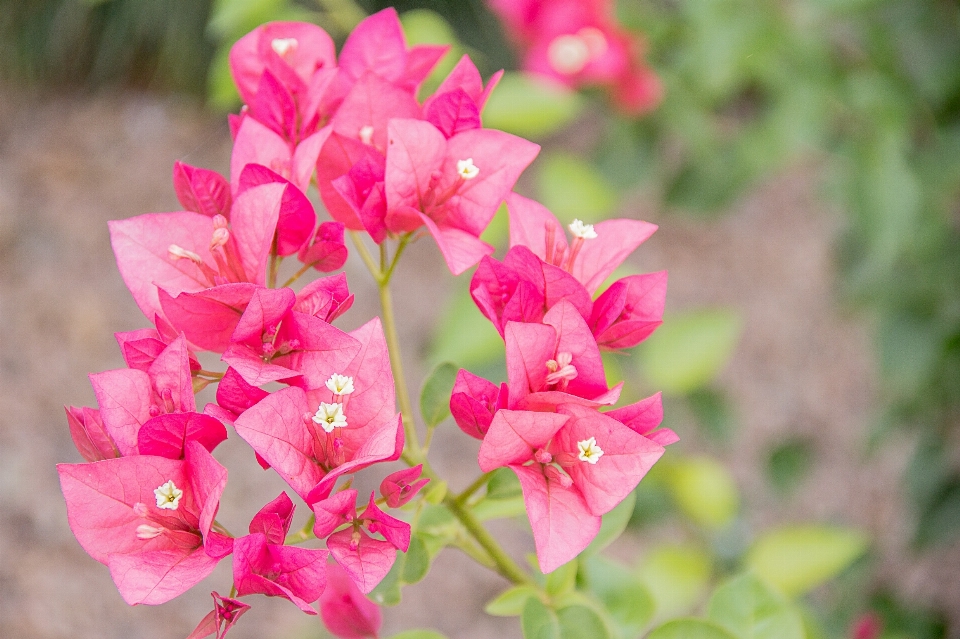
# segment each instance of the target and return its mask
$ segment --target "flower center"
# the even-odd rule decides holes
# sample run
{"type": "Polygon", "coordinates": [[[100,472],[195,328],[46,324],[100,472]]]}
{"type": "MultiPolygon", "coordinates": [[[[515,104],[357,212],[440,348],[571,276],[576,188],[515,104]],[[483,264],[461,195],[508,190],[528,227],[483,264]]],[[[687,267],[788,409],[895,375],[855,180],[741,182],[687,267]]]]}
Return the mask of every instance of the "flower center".
{"type": "Polygon", "coordinates": [[[372,138],[374,131],[374,127],[370,125],[365,125],[359,129],[358,136],[362,143],[368,145],[372,145],[372,138]]]}
{"type": "Polygon", "coordinates": [[[583,70],[590,61],[590,48],[586,40],[578,34],[564,34],[555,38],[548,47],[547,55],[549,63],[554,70],[563,75],[573,75],[583,70]]]}
{"type": "Polygon", "coordinates": [[[335,395],[340,396],[347,395],[353,393],[355,390],[354,382],[352,377],[334,373],[325,383],[326,387],[335,395]]]}
{"type": "Polygon", "coordinates": [[[470,180],[475,178],[479,175],[480,169],[474,165],[472,158],[468,158],[464,160],[458,160],[456,165],[457,167],[457,172],[462,179],[466,180],[470,180]]]}
{"type": "Polygon", "coordinates": [[[585,223],[578,219],[574,219],[572,223],[568,225],[568,227],[575,239],[596,239],[598,236],[594,229],[594,225],[585,223]]]}
{"type": "Polygon", "coordinates": [[[297,50],[298,42],[295,38],[277,38],[272,40],[271,47],[280,57],[286,59],[288,55],[293,53],[297,50]]]}
{"type": "MultiPolygon", "coordinates": [[[[169,480],[154,490],[157,507],[161,509],[177,510],[181,499],[184,493],[181,489],[177,488],[173,481],[169,480]]],[[[138,529],[138,537],[141,532],[138,529]]]]}
{"type": "Polygon", "coordinates": [[[313,421],[321,426],[325,432],[330,433],[336,428],[347,427],[347,420],[343,411],[342,405],[338,403],[329,404],[322,401],[316,413],[312,418],[313,421]]]}
{"type": "Polygon", "coordinates": [[[578,458],[582,461],[592,464],[596,464],[604,453],[602,449],[598,446],[594,437],[591,437],[585,440],[579,441],[577,445],[578,449],[578,458]]]}
{"type": "Polygon", "coordinates": [[[561,390],[565,389],[567,384],[578,376],[578,372],[572,364],[572,355],[567,352],[560,352],[555,359],[547,360],[545,365],[549,373],[546,378],[547,385],[561,385],[561,390]]]}

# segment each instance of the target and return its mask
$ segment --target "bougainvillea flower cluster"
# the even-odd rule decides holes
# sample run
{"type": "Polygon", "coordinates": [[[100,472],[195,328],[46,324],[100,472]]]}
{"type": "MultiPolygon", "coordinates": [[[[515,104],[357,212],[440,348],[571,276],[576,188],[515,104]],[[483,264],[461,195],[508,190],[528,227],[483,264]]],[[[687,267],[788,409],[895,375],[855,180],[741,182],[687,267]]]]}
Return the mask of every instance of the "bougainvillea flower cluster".
{"type": "Polygon", "coordinates": [[[626,30],[616,20],[612,0],[488,0],[489,6],[502,20],[510,36],[521,49],[522,65],[525,70],[548,77],[573,88],[596,86],[607,89],[615,105],[625,113],[635,115],[649,111],[658,104],[662,96],[662,86],[657,76],[642,60],[644,45],[640,37],[626,30]]]}
{"type": "Polygon", "coordinates": [[[661,428],[659,395],[615,410],[622,384],[608,385],[599,352],[633,346],[652,332],[662,319],[666,274],[627,276],[597,295],[602,282],[656,227],[633,219],[570,225],[571,237],[544,207],[513,193],[514,183],[539,152],[537,144],[482,126],[482,109],[500,74],[485,82],[465,55],[433,94],[420,101],[416,92],[447,48],[407,46],[396,13],[388,9],[361,22],[338,54],[329,36],[315,25],[287,22],[265,24],[237,42],[230,54],[231,69],[245,105],[230,121],[234,141],[229,177],[177,161],[172,185],[183,210],[142,215],[110,223],[111,240],[122,278],[152,327],[115,335],[127,368],[90,375],[97,407],[67,407],[69,429],[84,463],[60,465],[59,472],[71,527],[83,549],[108,567],[123,598],[130,604],[163,604],[194,586],[230,557],[233,582],[227,597],[213,591],[213,607],[189,637],[224,636],[249,608],[253,594],[284,598],[341,637],[376,636],[381,612],[367,597],[411,545],[412,528],[404,511],[424,506],[422,488],[435,477],[424,454],[405,456],[406,435],[417,432],[399,411],[390,315],[346,332],[333,324],[354,300],[343,273],[319,276],[298,291],[288,286],[308,272],[333,273],[346,262],[345,231],[387,249],[430,235],[454,275],[477,266],[470,288],[476,303],[504,337],[509,379],[499,385],[461,370],[449,402],[463,432],[480,440],[479,469],[511,468],[520,479],[542,570],[549,571],[578,554],[595,535],[602,517],[626,496],[676,436],[661,428]],[[280,476],[291,488],[260,509],[239,536],[216,521],[228,471],[212,455],[229,428],[252,449],[249,459],[280,476]],[[479,237],[504,200],[511,214],[511,249],[501,262],[479,237]],[[382,474],[379,490],[362,494],[352,486],[353,476],[401,458],[411,467],[382,474]],[[314,183],[331,220],[320,221],[307,192],[314,183]],[[278,286],[279,266],[286,258],[299,264],[295,276],[278,286]],[[197,353],[219,355],[222,370],[203,370],[197,353]],[[216,384],[215,401],[199,407],[194,394],[216,384]],[[293,494],[310,518],[298,532],[293,494]]]}

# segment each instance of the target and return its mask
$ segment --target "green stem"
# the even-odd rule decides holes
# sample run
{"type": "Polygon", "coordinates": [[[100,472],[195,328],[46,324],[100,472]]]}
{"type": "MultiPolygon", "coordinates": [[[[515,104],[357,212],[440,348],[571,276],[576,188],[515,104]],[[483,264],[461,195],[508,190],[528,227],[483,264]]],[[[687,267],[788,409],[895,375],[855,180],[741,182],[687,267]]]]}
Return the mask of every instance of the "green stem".
{"type": "Polygon", "coordinates": [[[316,263],[314,262],[309,264],[305,264],[293,275],[282,284],[281,288],[285,288],[290,286],[294,283],[312,267],[316,263]]]}
{"type": "MultiPolygon", "coordinates": [[[[422,450],[414,427],[412,406],[403,370],[400,345],[389,284],[400,254],[413,237],[410,233],[401,238],[396,253],[385,271],[380,268],[356,232],[351,232],[351,236],[361,258],[376,281],[379,289],[382,314],[381,318],[388,350],[406,441],[402,458],[410,467],[423,463],[423,475],[435,480],[437,476],[429,464],[422,450]]],[[[467,506],[448,493],[444,498],[443,502],[493,562],[493,569],[514,584],[533,584],[532,580],[525,571],[510,558],[497,542],[476,518],[467,506]]],[[[381,257],[384,265],[388,262],[385,247],[381,247],[381,257]]],[[[482,483],[475,488],[471,486],[465,492],[476,490],[482,483]]],[[[477,559],[484,565],[490,564],[480,560],[478,554],[477,559]]]]}
{"type": "Polygon", "coordinates": [[[495,563],[495,570],[504,577],[517,585],[534,583],[524,570],[517,565],[505,552],[497,542],[475,517],[469,509],[448,494],[444,499],[444,503],[463,525],[469,533],[486,552],[495,563]]]}
{"type": "Polygon", "coordinates": [[[315,521],[315,515],[311,514],[307,521],[302,529],[287,536],[284,541],[285,545],[292,545],[301,543],[314,538],[313,529],[315,521]]]}
{"type": "Polygon", "coordinates": [[[482,474],[471,484],[463,491],[454,498],[459,504],[465,504],[470,497],[478,490],[488,483],[494,471],[490,471],[482,474]]]}

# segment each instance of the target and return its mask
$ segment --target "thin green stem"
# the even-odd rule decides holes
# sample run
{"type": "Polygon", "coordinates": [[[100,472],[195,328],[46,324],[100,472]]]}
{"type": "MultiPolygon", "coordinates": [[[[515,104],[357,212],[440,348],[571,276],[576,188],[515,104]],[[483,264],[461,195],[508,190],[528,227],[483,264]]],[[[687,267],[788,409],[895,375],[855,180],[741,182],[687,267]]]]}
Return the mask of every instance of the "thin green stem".
{"type": "Polygon", "coordinates": [[[276,283],[279,265],[281,258],[278,257],[278,241],[275,234],[273,241],[269,259],[269,266],[267,286],[270,288],[276,288],[276,283]]]}
{"type": "Polygon", "coordinates": [[[284,288],[291,286],[294,283],[312,267],[316,263],[314,262],[308,264],[304,264],[298,271],[283,283],[281,287],[284,288]]]}
{"type": "Polygon", "coordinates": [[[462,492],[454,498],[459,504],[465,504],[470,497],[478,490],[488,483],[494,471],[490,471],[482,474],[462,492]]]}
{"type": "Polygon", "coordinates": [[[351,238],[362,260],[379,286],[383,278],[383,275],[377,266],[372,256],[364,244],[359,234],[355,231],[350,231],[351,238]]]}
{"type": "Polygon", "coordinates": [[[515,584],[533,584],[532,580],[524,570],[509,557],[497,542],[475,517],[469,509],[448,494],[444,499],[444,503],[463,525],[467,531],[487,553],[495,564],[495,570],[504,577],[515,584]]]}
{"type": "MultiPolygon", "coordinates": [[[[419,442],[413,420],[413,410],[402,364],[401,351],[389,283],[399,258],[404,248],[414,237],[410,233],[401,238],[393,259],[389,261],[385,245],[381,247],[381,266],[379,267],[357,233],[351,231],[351,236],[360,256],[377,283],[380,296],[382,320],[406,441],[402,458],[410,467],[423,463],[423,475],[435,481],[438,477],[429,464],[419,442]]],[[[442,502],[461,523],[466,531],[476,542],[489,558],[495,571],[515,584],[533,584],[532,579],[501,547],[464,503],[448,493],[442,502]]],[[[466,545],[466,552],[484,565],[491,566],[475,548],[466,545]]],[[[484,484],[475,482],[476,486],[467,487],[467,496],[484,484]]]]}
{"type": "Polygon", "coordinates": [[[307,521],[302,529],[287,536],[284,541],[285,545],[292,545],[302,543],[308,540],[315,538],[313,531],[313,527],[315,522],[315,515],[311,514],[307,521]]]}

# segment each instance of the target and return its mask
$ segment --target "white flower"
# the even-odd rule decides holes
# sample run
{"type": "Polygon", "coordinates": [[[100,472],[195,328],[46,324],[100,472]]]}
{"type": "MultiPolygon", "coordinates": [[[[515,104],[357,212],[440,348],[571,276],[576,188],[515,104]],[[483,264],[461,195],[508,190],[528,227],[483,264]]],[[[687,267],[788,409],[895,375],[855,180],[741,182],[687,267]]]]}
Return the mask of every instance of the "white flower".
{"type": "Polygon", "coordinates": [[[296,51],[299,42],[294,38],[277,38],[271,41],[271,48],[280,56],[284,57],[289,53],[296,51]]]}
{"type": "Polygon", "coordinates": [[[477,177],[480,171],[480,169],[474,165],[472,158],[467,158],[466,160],[457,160],[457,171],[462,179],[467,180],[473,179],[477,177]]]}
{"type": "Polygon", "coordinates": [[[574,219],[572,223],[568,227],[573,235],[574,237],[582,239],[596,239],[598,236],[594,229],[594,225],[584,223],[578,219],[574,219]]]}
{"type": "Polygon", "coordinates": [[[352,377],[334,373],[325,383],[327,388],[336,395],[340,396],[349,394],[354,392],[355,389],[352,377]]]}
{"type": "Polygon", "coordinates": [[[322,426],[325,432],[329,433],[338,427],[347,427],[347,420],[343,411],[342,405],[338,403],[330,404],[321,402],[316,413],[312,418],[314,422],[322,426]]]}
{"type": "Polygon", "coordinates": [[[579,451],[578,458],[582,461],[592,464],[596,464],[602,455],[604,454],[602,449],[598,446],[594,437],[589,438],[578,442],[577,446],[579,451]]]}
{"type": "Polygon", "coordinates": [[[154,490],[157,507],[163,509],[177,510],[181,499],[184,494],[182,490],[178,489],[173,481],[171,479],[154,490]]]}

